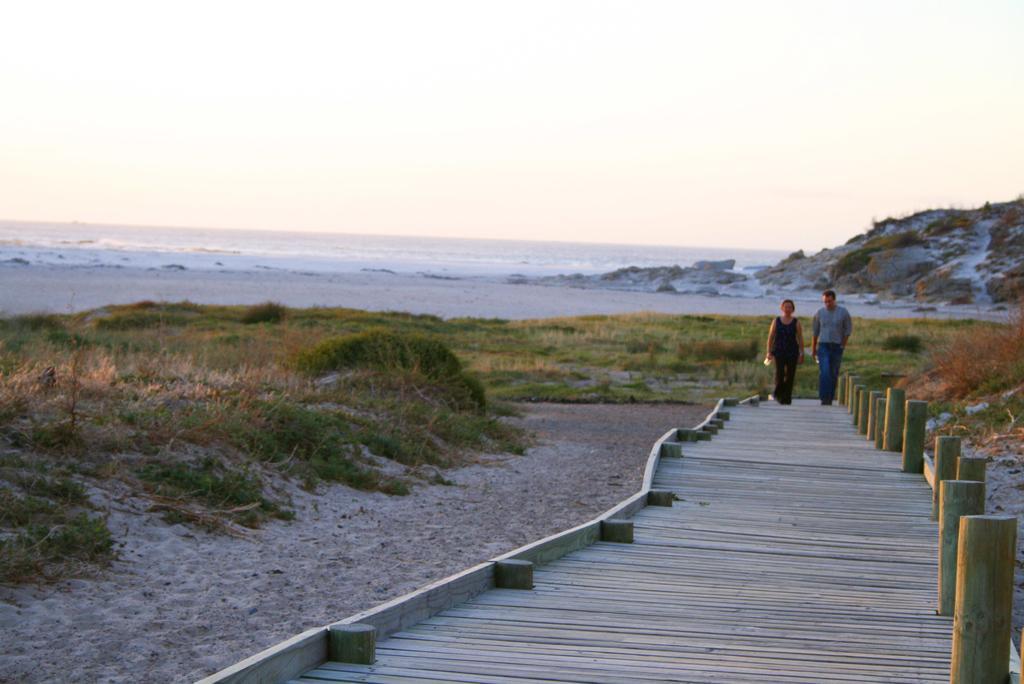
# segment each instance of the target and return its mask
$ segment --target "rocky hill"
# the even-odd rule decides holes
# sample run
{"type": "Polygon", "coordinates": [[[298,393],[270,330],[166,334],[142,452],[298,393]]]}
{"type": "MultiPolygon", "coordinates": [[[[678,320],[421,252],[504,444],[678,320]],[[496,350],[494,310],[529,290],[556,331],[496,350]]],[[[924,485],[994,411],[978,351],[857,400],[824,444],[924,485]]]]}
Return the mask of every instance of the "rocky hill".
{"type": "Polygon", "coordinates": [[[896,306],[924,304],[943,305],[972,305],[1001,309],[1024,294],[1024,196],[1014,201],[992,204],[969,210],[951,209],[926,210],[903,218],[889,218],[874,223],[871,229],[850,239],[846,244],[807,256],[800,250],[773,266],[758,269],[737,269],[735,260],[700,261],[690,266],[628,267],[597,275],[574,274],[532,279],[517,275],[510,282],[621,290],[742,297],[817,295],[822,289],[835,288],[848,302],[851,297],[865,303],[889,302],[896,306]]]}
{"type": "Polygon", "coordinates": [[[922,302],[962,304],[1003,304],[1024,293],[1024,202],[1023,198],[969,210],[949,209],[923,211],[904,218],[879,221],[868,231],[851,239],[843,246],[824,250],[810,257],[799,251],[774,266],[756,273],[756,277],[765,288],[786,291],[832,287],[846,294],[874,294],[880,299],[910,299],[922,302]]]}

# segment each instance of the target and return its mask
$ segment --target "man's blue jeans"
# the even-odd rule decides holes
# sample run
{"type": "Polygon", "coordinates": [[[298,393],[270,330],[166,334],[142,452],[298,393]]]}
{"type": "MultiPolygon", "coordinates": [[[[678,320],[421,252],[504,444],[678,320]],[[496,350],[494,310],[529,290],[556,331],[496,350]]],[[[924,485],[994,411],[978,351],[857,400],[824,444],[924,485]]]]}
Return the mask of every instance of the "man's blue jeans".
{"type": "Polygon", "coordinates": [[[819,343],[818,348],[819,376],[819,397],[823,403],[832,403],[836,389],[843,352],[843,347],[837,343],[819,343]]]}

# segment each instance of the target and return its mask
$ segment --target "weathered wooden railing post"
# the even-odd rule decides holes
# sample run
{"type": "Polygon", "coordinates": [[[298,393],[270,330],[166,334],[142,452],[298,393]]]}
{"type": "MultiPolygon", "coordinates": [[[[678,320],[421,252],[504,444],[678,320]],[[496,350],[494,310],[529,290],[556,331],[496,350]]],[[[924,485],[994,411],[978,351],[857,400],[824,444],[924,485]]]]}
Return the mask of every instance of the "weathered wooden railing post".
{"type": "Polygon", "coordinates": [[[1009,674],[1009,658],[1017,521],[1014,516],[965,516],[960,519],[950,684],[990,684],[1006,682],[1009,674]]]}
{"type": "Polygon", "coordinates": [[[868,412],[866,428],[864,432],[867,440],[873,442],[874,440],[874,429],[877,422],[878,414],[877,412],[878,400],[883,397],[883,392],[875,390],[869,392],[868,397],[868,412]]]}
{"type": "Polygon", "coordinates": [[[529,561],[508,559],[496,561],[495,566],[495,587],[500,588],[528,590],[533,588],[533,563],[529,561]]]}
{"type": "Polygon", "coordinates": [[[958,461],[957,476],[957,480],[969,480],[983,483],[986,482],[986,476],[987,458],[980,456],[967,456],[961,455],[958,461]]]}
{"type": "Polygon", "coordinates": [[[882,449],[884,434],[884,421],[886,410],[886,399],[884,395],[876,399],[875,406],[875,418],[873,426],[873,440],[876,449],[882,449]]]}
{"type": "Polygon", "coordinates": [[[328,659],[337,662],[372,665],[375,661],[376,629],[373,625],[357,623],[346,625],[334,625],[329,628],[328,649],[328,659]]]}
{"type": "Polygon", "coordinates": [[[648,491],[647,500],[648,506],[665,507],[673,507],[673,502],[677,499],[675,492],[668,490],[659,490],[653,489],[648,491]]]}
{"type": "Polygon", "coordinates": [[[633,543],[634,539],[634,523],[630,520],[609,518],[602,521],[600,528],[600,537],[602,541],[621,543],[633,543]]]}
{"type": "Polygon", "coordinates": [[[953,616],[956,583],[957,551],[959,535],[959,521],[962,516],[971,515],[981,515],[985,513],[985,485],[979,482],[953,480],[940,481],[939,550],[939,569],[938,615],[953,616]]]}
{"type": "Polygon", "coordinates": [[[853,410],[851,414],[852,422],[855,427],[859,425],[862,403],[862,395],[867,391],[865,385],[858,385],[854,387],[853,402],[853,410]]]}
{"type": "Polygon", "coordinates": [[[905,390],[890,387],[887,391],[887,399],[884,429],[883,448],[888,451],[901,451],[903,440],[905,397],[905,390]]]}
{"type": "Polygon", "coordinates": [[[960,454],[961,444],[959,437],[943,436],[938,436],[935,441],[934,462],[934,474],[933,503],[931,517],[933,521],[939,521],[940,493],[940,483],[944,480],[955,480],[957,471],[957,463],[960,454]]]}
{"type": "Polygon", "coordinates": [[[857,422],[858,431],[861,435],[865,435],[867,431],[868,420],[870,411],[870,393],[865,386],[859,394],[859,402],[857,422]]]}
{"type": "Polygon", "coordinates": [[[856,389],[859,384],[859,379],[857,376],[850,374],[847,380],[848,387],[847,396],[847,407],[848,413],[853,414],[857,405],[856,398],[856,389]]]}
{"type": "Polygon", "coordinates": [[[926,429],[927,411],[927,402],[922,401],[908,400],[905,405],[905,414],[902,459],[902,471],[909,473],[922,473],[924,464],[923,457],[923,452],[926,429]]]}

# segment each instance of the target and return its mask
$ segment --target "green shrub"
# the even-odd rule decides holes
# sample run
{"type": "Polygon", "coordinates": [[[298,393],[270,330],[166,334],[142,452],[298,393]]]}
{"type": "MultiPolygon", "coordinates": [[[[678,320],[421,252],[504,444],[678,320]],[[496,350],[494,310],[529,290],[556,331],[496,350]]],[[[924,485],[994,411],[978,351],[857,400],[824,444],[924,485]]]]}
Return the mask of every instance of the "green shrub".
{"type": "Polygon", "coordinates": [[[33,426],[31,433],[31,442],[34,447],[43,450],[56,452],[75,453],[79,452],[85,447],[85,441],[79,428],[69,420],[63,420],[47,423],[40,423],[33,426]]]}
{"type": "Polygon", "coordinates": [[[831,270],[831,278],[836,279],[845,275],[859,272],[867,266],[872,256],[877,250],[865,248],[861,248],[850,252],[840,257],[831,270]]]}
{"type": "Polygon", "coordinates": [[[286,317],[287,308],[278,303],[269,301],[246,308],[241,317],[241,322],[245,324],[270,323],[279,323],[286,317]]]}
{"type": "MultiPolygon", "coordinates": [[[[138,471],[139,478],[150,484],[155,494],[170,497],[185,497],[199,500],[212,508],[231,508],[259,504],[255,507],[261,514],[279,517],[291,517],[289,513],[281,510],[279,506],[263,497],[262,484],[259,479],[242,472],[229,470],[218,465],[214,459],[208,458],[192,463],[173,462],[154,462],[143,465],[138,471]]],[[[252,510],[242,512],[249,515],[238,516],[239,522],[252,526],[258,523],[260,516],[252,510]]]]}
{"type": "Polygon", "coordinates": [[[847,275],[859,272],[867,267],[872,258],[876,253],[890,249],[904,248],[925,243],[925,239],[913,231],[904,231],[897,233],[874,237],[870,239],[861,247],[846,254],[839,258],[831,270],[831,277],[835,279],[847,275]]]}
{"type": "Polygon", "coordinates": [[[298,462],[292,467],[310,484],[319,479],[344,483],[359,489],[373,489],[379,486],[380,476],[376,471],[356,463],[354,459],[358,455],[357,436],[351,425],[345,418],[334,413],[315,410],[284,402],[251,405],[245,422],[230,427],[234,443],[259,460],[281,463],[292,459],[298,462]]]}
{"type": "Polygon", "coordinates": [[[471,408],[482,411],[486,406],[486,396],[482,383],[463,371],[461,362],[444,343],[426,336],[380,330],[373,330],[356,334],[328,339],[309,349],[299,353],[294,360],[294,365],[301,371],[312,374],[348,369],[367,369],[388,373],[401,372],[418,374],[437,384],[448,395],[449,403],[456,408],[471,408]]]}
{"type": "Polygon", "coordinates": [[[886,337],[882,345],[884,349],[891,350],[906,351],[912,353],[919,353],[924,345],[920,336],[909,334],[904,335],[891,335],[886,337]]]}
{"type": "Polygon", "coordinates": [[[367,368],[379,370],[412,370],[434,379],[457,374],[462,370],[461,363],[446,345],[434,339],[418,335],[374,330],[361,333],[328,339],[310,349],[300,353],[294,361],[298,369],[313,374],[336,370],[359,368],[367,368]]]}
{"type": "Polygon", "coordinates": [[[936,237],[949,234],[959,229],[970,227],[972,223],[971,219],[966,216],[948,216],[933,220],[925,227],[924,233],[929,236],[936,237]]]}
{"type": "Polygon", "coordinates": [[[25,314],[9,319],[9,324],[12,328],[30,331],[59,331],[64,330],[65,326],[61,316],[54,314],[25,314]]]}
{"type": "Polygon", "coordinates": [[[172,327],[185,325],[188,321],[187,317],[179,313],[169,313],[162,310],[140,309],[120,311],[96,320],[95,327],[99,330],[119,331],[163,327],[172,327]]]}
{"type": "Polygon", "coordinates": [[[110,532],[103,519],[81,513],[55,525],[31,525],[12,537],[0,540],[0,582],[12,582],[45,577],[46,572],[61,574],[56,568],[78,562],[94,562],[106,559],[110,554],[112,543],[110,532]]]}
{"type": "Polygon", "coordinates": [[[750,340],[713,340],[699,341],[680,346],[680,356],[692,356],[702,360],[709,360],[749,361],[758,355],[759,343],[755,338],[750,340]]]}

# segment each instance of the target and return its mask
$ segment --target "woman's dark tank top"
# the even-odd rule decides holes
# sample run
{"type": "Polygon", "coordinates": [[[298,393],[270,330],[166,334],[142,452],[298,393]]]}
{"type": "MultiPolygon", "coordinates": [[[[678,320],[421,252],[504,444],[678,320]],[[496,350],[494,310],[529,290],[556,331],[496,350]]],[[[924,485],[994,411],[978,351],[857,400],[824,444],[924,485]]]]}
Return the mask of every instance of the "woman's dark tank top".
{"type": "Polygon", "coordinates": [[[799,348],[796,335],[797,321],[795,317],[788,325],[783,323],[781,317],[777,317],[775,323],[775,334],[772,351],[775,356],[785,358],[794,358],[799,356],[799,348]]]}

